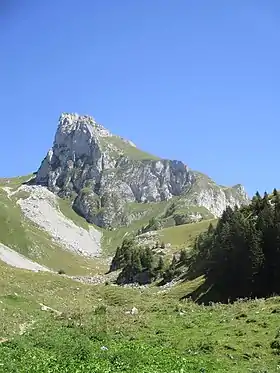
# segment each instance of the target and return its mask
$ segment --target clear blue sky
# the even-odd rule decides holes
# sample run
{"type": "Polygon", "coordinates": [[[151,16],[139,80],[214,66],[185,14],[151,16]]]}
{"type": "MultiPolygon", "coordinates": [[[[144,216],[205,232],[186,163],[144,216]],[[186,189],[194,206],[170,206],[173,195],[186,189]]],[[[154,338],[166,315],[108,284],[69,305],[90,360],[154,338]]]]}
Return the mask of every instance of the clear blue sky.
{"type": "Polygon", "coordinates": [[[262,192],[280,186],[279,158],[280,118],[280,0],[137,0],[24,0],[1,0],[0,7],[0,100],[1,115],[0,176],[9,176],[25,174],[36,170],[52,142],[60,113],[66,111],[92,115],[112,131],[134,141],[139,147],[163,157],[182,160],[192,168],[206,173],[219,183],[227,185],[243,183],[250,194],[257,189],[262,192]]]}

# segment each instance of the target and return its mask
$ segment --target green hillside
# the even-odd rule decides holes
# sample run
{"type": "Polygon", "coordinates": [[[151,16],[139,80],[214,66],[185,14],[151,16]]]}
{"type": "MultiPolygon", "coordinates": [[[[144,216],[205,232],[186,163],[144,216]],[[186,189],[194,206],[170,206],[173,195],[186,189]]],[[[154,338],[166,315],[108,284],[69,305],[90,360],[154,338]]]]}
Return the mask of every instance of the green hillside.
{"type": "Polygon", "coordinates": [[[149,373],[176,372],[253,372],[276,372],[279,361],[277,342],[279,298],[246,302],[242,301],[229,305],[218,304],[208,307],[198,305],[190,301],[180,302],[179,299],[200,284],[200,281],[188,282],[164,292],[152,287],[144,291],[112,286],[92,286],[80,284],[57,275],[32,273],[1,266],[0,288],[1,292],[0,356],[2,372],[51,372],[60,371],[73,373],[80,372],[145,372],[149,373]],[[139,312],[133,316],[126,313],[135,306],[139,312]],[[49,311],[42,311],[42,305],[50,307],[49,311]]]}
{"type": "Polygon", "coordinates": [[[215,218],[210,220],[204,220],[200,222],[165,228],[159,232],[160,239],[166,244],[171,243],[172,246],[176,248],[185,248],[193,245],[195,239],[201,232],[206,231],[210,223],[215,225],[217,220],[215,218]]]}
{"type": "MultiPolygon", "coordinates": [[[[27,198],[26,192],[19,192],[9,197],[7,193],[3,188],[8,186],[16,190],[28,177],[23,178],[9,179],[8,184],[6,179],[1,181],[0,190],[0,242],[30,259],[55,271],[63,270],[69,275],[94,274],[101,271],[103,273],[106,269],[103,259],[88,259],[65,250],[58,244],[54,242],[50,235],[28,219],[24,218],[20,208],[16,203],[19,198],[27,198]]],[[[71,208],[71,216],[78,221],[83,222],[84,220],[74,213],[71,208]]]]}

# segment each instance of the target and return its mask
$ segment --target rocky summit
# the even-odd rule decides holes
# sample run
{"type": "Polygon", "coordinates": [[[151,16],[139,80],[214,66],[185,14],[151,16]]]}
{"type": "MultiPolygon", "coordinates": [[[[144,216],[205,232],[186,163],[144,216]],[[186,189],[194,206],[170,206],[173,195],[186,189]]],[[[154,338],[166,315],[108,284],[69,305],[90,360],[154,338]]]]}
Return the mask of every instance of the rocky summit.
{"type": "Polygon", "coordinates": [[[74,210],[87,219],[87,221],[101,227],[112,228],[128,225],[133,221],[142,218],[147,212],[147,203],[155,208],[155,215],[162,226],[179,225],[194,221],[220,216],[226,206],[238,206],[249,203],[249,199],[242,185],[227,187],[218,185],[207,176],[188,168],[183,162],[175,160],[161,159],[138,149],[132,142],[115,135],[99,124],[91,116],[63,113],[59,119],[58,127],[52,147],[43,161],[36,175],[36,184],[47,186],[49,190],[61,197],[71,199],[74,210]]]}

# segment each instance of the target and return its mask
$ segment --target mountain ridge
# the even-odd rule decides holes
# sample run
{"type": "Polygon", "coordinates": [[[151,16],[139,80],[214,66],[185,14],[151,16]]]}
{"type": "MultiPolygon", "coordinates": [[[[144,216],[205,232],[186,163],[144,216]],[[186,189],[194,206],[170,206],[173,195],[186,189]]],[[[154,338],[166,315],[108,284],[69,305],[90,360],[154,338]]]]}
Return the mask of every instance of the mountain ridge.
{"type": "Polygon", "coordinates": [[[192,220],[189,210],[198,210],[203,207],[208,211],[207,216],[219,217],[227,205],[234,206],[248,203],[249,198],[245,191],[244,187],[239,184],[231,188],[218,185],[206,175],[192,170],[184,163],[178,160],[161,159],[140,150],[130,141],[113,134],[104,127],[100,125],[90,116],[63,113],[60,117],[53,144],[40,166],[36,175],[36,184],[47,186],[49,190],[64,198],[70,198],[73,202],[73,208],[91,223],[104,228],[116,228],[122,226],[128,226],[136,217],[132,214],[127,213],[127,203],[155,203],[166,201],[167,207],[172,198],[179,198],[181,203],[177,207],[178,212],[184,206],[185,211],[183,219],[173,220],[176,226],[179,221],[184,222],[195,221],[206,217],[198,211],[195,212],[196,217],[192,220]]]}

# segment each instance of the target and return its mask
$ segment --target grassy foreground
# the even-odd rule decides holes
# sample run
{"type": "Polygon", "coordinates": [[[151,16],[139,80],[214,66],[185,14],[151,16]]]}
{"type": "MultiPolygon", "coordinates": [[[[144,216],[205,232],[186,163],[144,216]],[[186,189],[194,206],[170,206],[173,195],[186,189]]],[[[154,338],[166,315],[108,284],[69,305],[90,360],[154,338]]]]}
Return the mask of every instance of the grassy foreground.
{"type": "MultiPolygon", "coordinates": [[[[154,286],[143,289],[124,288],[111,285],[85,285],[62,276],[48,273],[34,273],[9,267],[0,262],[0,373],[50,373],[54,372],[83,373],[95,372],[164,373],[189,373],[229,372],[272,373],[280,371],[280,297],[236,302],[230,305],[215,304],[207,307],[188,300],[179,301],[203,282],[203,278],[180,284],[165,290],[154,286]],[[132,316],[129,312],[134,306],[139,311],[132,316]]],[[[104,273],[103,262],[89,261],[61,250],[50,238],[48,234],[23,218],[15,199],[26,197],[14,195],[10,200],[4,191],[0,189],[0,234],[4,243],[32,259],[56,269],[63,267],[67,274],[104,273]],[[31,250],[35,243],[36,250],[31,250]]],[[[166,228],[158,232],[162,240],[177,248],[189,246],[199,232],[207,229],[209,221],[199,223],[166,228]]],[[[109,252],[121,241],[126,232],[124,228],[118,232],[108,232],[104,237],[104,248],[109,252]]],[[[62,200],[58,202],[61,211],[78,225],[88,229],[87,223],[72,211],[67,201],[62,200]]],[[[132,233],[150,218],[152,210],[130,228],[132,233]]],[[[19,178],[8,183],[15,190],[23,180],[19,178]]],[[[157,204],[158,214],[164,210],[164,206],[157,204]]],[[[6,186],[7,180],[0,180],[0,185],[6,186]]]]}
{"type": "Polygon", "coordinates": [[[209,307],[198,305],[188,300],[180,302],[179,299],[194,289],[203,279],[184,283],[168,290],[164,290],[154,287],[143,289],[123,288],[111,285],[87,286],[60,276],[46,273],[32,273],[1,266],[0,291],[0,340],[9,339],[0,344],[0,372],[67,372],[71,373],[94,372],[166,373],[201,372],[244,372],[267,373],[278,372],[280,364],[279,317],[280,311],[280,297],[248,301],[240,301],[230,305],[215,304],[209,307]],[[41,304],[51,307],[55,311],[43,311],[41,304]],[[136,306],[138,313],[133,315],[126,312],[136,306]]]}

